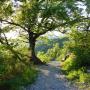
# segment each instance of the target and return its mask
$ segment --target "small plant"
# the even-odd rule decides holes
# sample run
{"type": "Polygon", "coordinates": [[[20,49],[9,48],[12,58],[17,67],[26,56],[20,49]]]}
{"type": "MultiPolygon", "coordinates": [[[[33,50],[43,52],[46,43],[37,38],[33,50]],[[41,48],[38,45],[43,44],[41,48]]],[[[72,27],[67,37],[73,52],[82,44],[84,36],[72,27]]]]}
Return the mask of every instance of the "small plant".
{"type": "Polygon", "coordinates": [[[67,76],[68,79],[71,80],[75,80],[79,78],[78,71],[74,71],[76,70],[69,72],[67,76]]]}
{"type": "Polygon", "coordinates": [[[39,57],[41,61],[45,62],[49,62],[51,59],[52,58],[45,53],[43,52],[38,52],[37,56],[39,57]]]}

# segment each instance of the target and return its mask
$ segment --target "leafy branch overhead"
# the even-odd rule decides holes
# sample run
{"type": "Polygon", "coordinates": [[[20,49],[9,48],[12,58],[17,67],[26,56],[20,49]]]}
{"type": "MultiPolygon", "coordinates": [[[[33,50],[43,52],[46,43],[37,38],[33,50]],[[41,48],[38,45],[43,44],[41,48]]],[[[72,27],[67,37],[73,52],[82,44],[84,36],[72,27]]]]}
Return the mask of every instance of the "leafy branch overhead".
{"type": "MultiPolygon", "coordinates": [[[[28,38],[30,51],[30,59],[34,61],[34,62],[38,62],[39,61],[36,57],[34,49],[35,49],[35,43],[37,38],[42,35],[49,31],[51,31],[59,29],[61,27],[71,27],[77,23],[82,22],[88,22],[86,21],[90,20],[90,17],[87,17],[82,15],[83,9],[83,7],[81,11],[81,8],[79,6],[80,4],[78,3],[82,3],[82,4],[87,6],[88,9],[87,1],[82,0],[84,1],[66,0],[68,1],[60,0],[20,0],[20,1],[18,0],[19,3],[17,3],[17,0],[13,3],[11,0],[3,0],[5,1],[0,1],[1,6],[0,7],[1,11],[0,12],[0,22],[7,25],[14,26],[13,28],[16,29],[17,27],[20,32],[20,30],[25,32],[28,38]]],[[[85,12],[87,13],[87,9],[85,12]]]]}

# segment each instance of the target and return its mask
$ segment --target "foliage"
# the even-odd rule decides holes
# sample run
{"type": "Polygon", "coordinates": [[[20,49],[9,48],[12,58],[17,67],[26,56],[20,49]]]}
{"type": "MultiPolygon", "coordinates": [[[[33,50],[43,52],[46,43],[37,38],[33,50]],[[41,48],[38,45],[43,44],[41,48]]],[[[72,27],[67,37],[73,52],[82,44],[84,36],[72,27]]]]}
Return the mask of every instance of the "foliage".
{"type": "MultiPolygon", "coordinates": [[[[37,41],[35,51],[36,49],[36,53],[39,51],[43,52],[42,51],[45,53],[48,52],[48,49],[51,49],[55,46],[56,42],[59,46],[60,47],[62,48],[64,44],[65,41],[68,41],[68,37],[64,36],[61,38],[62,37],[54,38],[49,38],[45,36],[38,38],[37,41]]],[[[52,37],[52,36],[51,35],[51,37],[52,37]]]]}
{"type": "MultiPolygon", "coordinates": [[[[22,33],[23,34],[19,33],[23,36],[27,36],[25,37],[27,38],[30,50],[30,57],[31,61],[38,63],[40,63],[40,60],[36,57],[35,52],[35,44],[38,37],[44,34],[49,31],[58,30],[60,30],[63,26],[63,28],[72,27],[75,23],[83,21],[84,15],[83,17],[81,13],[83,9],[83,8],[78,7],[78,1],[72,0],[71,1],[55,0],[51,1],[53,0],[46,1],[48,0],[19,0],[20,2],[21,3],[17,4],[17,0],[15,0],[14,4],[16,4],[15,6],[13,5],[12,0],[3,0],[5,1],[0,1],[1,4],[2,2],[2,5],[0,5],[0,10],[1,10],[0,14],[0,18],[1,24],[4,24],[9,27],[11,26],[13,27],[12,30],[16,30],[18,27],[18,31],[21,31],[22,33]],[[23,33],[24,31],[24,35],[23,33]]],[[[3,31],[3,27],[1,28],[1,31],[3,31]]],[[[83,3],[85,5],[82,0],[81,3],[83,3]]],[[[11,29],[8,30],[8,31],[9,32],[11,29]]]]}
{"type": "Polygon", "coordinates": [[[53,47],[50,49],[48,49],[47,54],[50,58],[51,56],[51,60],[55,60],[60,54],[60,48],[59,43],[53,44],[53,47]]]}
{"type": "Polygon", "coordinates": [[[64,36],[66,37],[63,36],[61,39],[60,37],[56,38],[52,38],[50,39],[45,36],[42,37],[37,40],[36,49],[35,48],[37,56],[43,61],[47,62],[53,60],[55,60],[60,56],[61,52],[61,48],[63,47],[63,43],[64,41],[68,41],[68,37],[64,36]]]}
{"type": "Polygon", "coordinates": [[[73,70],[75,71],[70,71],[67,76],[67,79],[72,80],[80,79],[79,78],[78,71],[76,70],[77,71],[73,70]]]}
{"type": "Polygon", "coordinates": [[[82,70],[83,68],[77,69],[79,70],[74,70],[70,71],[66,77],[67,77],[67,79],[71,80],[75,80],[75,83],[82,83],[83,85],[82,87],[82,85],[79,86],[83,88],[83,86],[85,87],[86,84],[87,86],[90,82],[90,74],[85,72],[85,68],[84,66],[84,71],[82,70]]]}
{"type": "Polygon", "coordinates": [[[42,62],[46,62],[46,63],[50,61],[51,59],[50,55],[49,57],[47,53],[42,52],[38,52],[37,57],[39,57],[42,62]]]}
{"type": "Polygon", "coordinates": [[[74,43],[73,47],[71,47],[69,48],[73,51],[71,52],[75,52],[74,53],[77,57],[79,64],[81,67],[84,66],[89,66],[90,64],[90,59],[89,61],[90,55],[90,51],[89,53],[90,49],[90,38],[89,40],[90,36],[90,35],[89,31],[88,33],[83,31],[80,32],[76,31],[72,33],[71,36],[73,38],[74,42],[72,43],[74,43]]]}
{"type": "Polygon", "coordinates": [[[11,53],[9,49],[8,51],[5,47],[6,46],[0,45],[0,48],[3,48],[1,49],[0,50],[0,89],[3,90],[3,89],[8,90],[8,89],[11,90],[20,90],[18,89],[22,86],[24,86],[28,84],[32,84],[30,83],[34,82],[35,79],[37,75],[37,72],[33,66],[26,61],[28,60],[23,60],[24,59],[26,58],[23,58],[21,62],[19,59],[16,58],[18,57],[11,53]]]}
{"type": "Polygon", "coordinates": [[[63,61],[61,60],[61,65],[62,69],[66,74],[68,79],[71,80],[75,80],[77,82],[88,84],[90,83],[90,78],[89,80],[90,75],[88,72],[87,74],[87,69],[89,65],[90,67],[90,58],[89,60],[90,56],[90,51],[89,53],[90,49],[90,32],[88,30],[90,29],[86,27],[88,27],[88,23],[86,26],[85,24],[85,22],[81,27],[80,25],[81,29],[80,27],[78,31],[77,28],[78,25],[74,26],[72,29],[72,31],[69,35],[69,39],[70,41],[66,43],[62,50],[63,52],[64,53],[60,56],[62,60],[62,58],[66,57],[65,56],[65,53],[69,53],[69,56],[65,59],[63,61]]]}
{"type": "Polygon", "coordinates": [[[68,74],[69,71],[79,68],[77,67],[76,56],[72,54],[65,60],[65,61],[61,63],[62,69],[63,70],[67,72],[68,74]]]}
{"type": "Polygon", "coordinates": [[[70,51],[68,47],[70,46],[69,39],[68,41],[64,41],[64,44],[60,51],[60,56],[57,57],[57,60],[62,61],[64,61],[66,58],[70,53],[70,51]]]}
{"type": "MultiPolygon", "coordinates": [[[[62,31],[62,27],[65,29],[69,27],[73,32],[71,32],[70,37],[70,43],[67,43],[65,47],[66,48],[61,51],[59,49],[60,44],[55,44],[57,45],[53,46],[53,43],[51,47],[50,44],[46,46],[50,46],[49,48],[44,47],[45,52],[47,52],[47,54],[46,54],[43,52],[39,52],[38,55],[43,61],[48,61],[52,58],[57,58],[62,52],[63,50],[63,55],[62,53],[61,58],[66,57],[66,56],[69,51],[70,56],[64,60],[66,60],[66,61],[62,63],[62,68],[69,73],[69,77],[74,78],[77,73],[75,70],[77,70],[83,67],[87,68],[87,66],[90,66],[90,34],[88,29],[90,28],[90,21],[89,16],[90,18],[89,11],[89,6],[90,1],[88,0],[83,0],[79,1],[75,0],[29,0],[20,0],[21,5],[17,5],[17,0],[15,0],[15,2],[16,6],[13,5],[12,0],[0,0],[0,85],[2,86],[4,85],[9,86],[13,89],[14,86],[12,85],[17,85],[14,87],[18,87],[18,85],[23,85],[27,83],[31,83],[35,77],[36,75],[36,71],[27,65],[27,64],[29,60],[26,55],[25,57],[24,55],[29,54],[31,60],[37,63],[40,63],[40,60],[36,57],[35,52],[35,43],[38,37],[44,34],[49,31],[57,30],[62,31]],[[29,51],[24,48],[26,47],[21,48],[19,47],[15,48],[15,45],[12,45],[9,41],[5,35],[5,33],[10,31],[11,30],[16,30],[17,28],[17,31],[21,31],[20,35],[26,37],[28,41],[30,53],[27,52],[29,51]],[[86,9],[84,10],[87,15],[83,16],[85,15],[82,14],[83,8],[78,6],[78,5],[82,6],[78,3],[82,3],[84,7],[84,5],[86,5],[86,9]],[[45,49],[49,49],[50,50],[45,50],[45,49]],[[59,50],[59,52],[56,51],[59,50]],[[50,55],[50,57],[47,56],[50,55]],[[20,80],[20,82],[17,81],[20,80]],[[73,69],[74,71],[72,72],[73,69]],[[27,81],[30,80],[32,81],[27,81]],[[23,60],[22,58],[23,56],[23,60]]],[[[85,74],[80,74],[80,80],[82,83],[85,79],[86,82],[86,80],[83,76],[87,77],[87,75],[85,74]]],[[[51,40],[54,41],[54,39],[51,40]]],[[[43,44],[46,45],[46,43],[43,44]]],[[[20,41],[19,44],[20,46],[20,41]]]]}
{"type": "Polygon", "coordinates": [[[68,40],[68,37],[56,38],[54,38],[50,39],[45,36],[42,38],[38,39],[36,46],[36,50],[35,48],[38,58],[40,56],[41,59],[42,53],[46,55],[44,56],[48,56],[47,59],[50,58],[49,62],[51,60],[55,60],[59,55],[60,57],[60,53],[62,46],[63,48],[63,42],[68,40]],[[40,54],[41,52],[41,56],[40,54]],[[38,54],[39,54],[39,55],[38,56],[38,54]]]}

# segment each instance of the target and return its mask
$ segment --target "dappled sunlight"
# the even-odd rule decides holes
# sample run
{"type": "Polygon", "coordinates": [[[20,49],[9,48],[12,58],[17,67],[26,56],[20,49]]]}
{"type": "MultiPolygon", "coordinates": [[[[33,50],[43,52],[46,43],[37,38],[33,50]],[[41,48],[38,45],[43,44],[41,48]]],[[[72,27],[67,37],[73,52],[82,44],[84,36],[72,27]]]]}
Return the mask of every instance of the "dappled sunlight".
{"type": "Polygon", "coordinates": [[[87,90],[90,86],[90,0],[0,0],[0,90],[78,90],[82,88],[83,90],[87,90]]]}
{"type": "Polygon", "coordinates": [[[73,90],[76,90],[76,88],[72,86],[71,87],[69,84],[66,80],[60,69],[60,68],[57,67],[59,63],[58,61],[52,61],[47,65],[43,65],[39,67],[40,73],[35,83],[36,84],[31,85],[31,87],[29,86],[28,85],[27,90],[72,90],[72,87],[73,87],[73,90]]]}
{"type": "Polygon", "coordinates": [[[50,72],[50,71],[42,69],[40,70],[42,74],[43,73],[45,76],[49,76],[50,72]]]}

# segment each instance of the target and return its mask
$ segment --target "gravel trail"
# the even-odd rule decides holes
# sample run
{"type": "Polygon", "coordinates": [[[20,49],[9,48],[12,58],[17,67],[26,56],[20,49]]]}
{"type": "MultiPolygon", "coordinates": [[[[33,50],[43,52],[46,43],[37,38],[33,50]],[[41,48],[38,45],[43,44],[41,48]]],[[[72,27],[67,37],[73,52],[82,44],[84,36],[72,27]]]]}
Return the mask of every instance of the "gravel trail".
{"type": "Polygon", "coordinates": [[[67,81],[65,78],[65,77],[60,70],[60,63],[57,61],[50,61],[52,62],[48,63],[48,65],[44,65],[40,66],[39,67],[40,72],[38,77],[35,83],[30,86],[27,87],[26,90],[79,90],[75,88],[76,87],[70,86],[72,85],[68,82],[67,81]]]}

